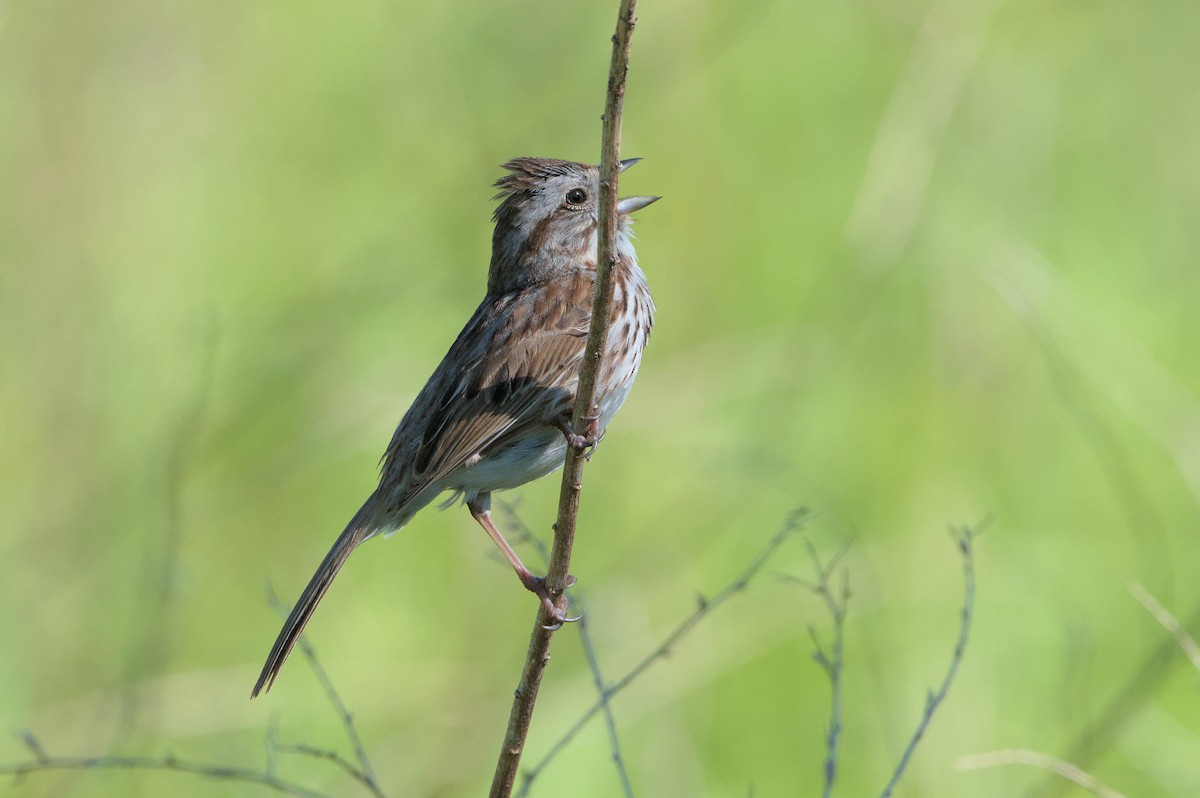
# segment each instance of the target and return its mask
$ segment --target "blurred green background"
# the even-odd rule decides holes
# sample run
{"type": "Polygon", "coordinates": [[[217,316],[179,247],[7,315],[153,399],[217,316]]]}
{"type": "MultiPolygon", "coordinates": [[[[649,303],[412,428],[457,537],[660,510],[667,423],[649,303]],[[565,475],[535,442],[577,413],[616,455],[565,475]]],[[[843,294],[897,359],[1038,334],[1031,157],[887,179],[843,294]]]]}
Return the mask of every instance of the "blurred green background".
{"type": "MultiPolygon", "coordinates": [[[[620,676],[696,605],[733,580],[797,505],[817,513],[805,534],[826,557],[847,542],[851,587],[840,795],[877,795],[950,657],[962,594],[961,567],[946,526],[996,516],[978,548],[979,597],[966,661],[899,794],[910,796],[1032,795],[1044,776],[1025,767],[960,772],[958,757],[1010,747],[1068,757],[1100,725],[1082,765],[1128,796],[1200,795],[1198,676],[1153,620],[1128,592],[1135,578],[1181,618],[1197,614],[1200,541],[1200,6],[1175,0],[1154,4],[959,0],[741,4],[646,0],[634,41],[622,154],[647,159],[621,181],[625,192],[665,195],[638,218],[638,251],[660,311],[638,385],[587,473],[575,564],[604,674],[620,676]],[[1125,691],[1125,721],[1105,720],[1105,709],[1125,691]]],[[[270,723],[281,741],[347,750],[338,720],[303,660],[294,657],[267,698],[246,698],[280,623],[263,596],[268,579],[289,605],[376,478],[376,464],[396,423],[483,294],[497,164],[519,154],[595,160],[615,3],[434,4],[46,0],[0,5],[0,629],[0,716],[6,729],[32,728],[52,754],[164,753],[261,768],[270,723]]],[[[353,557],[308,629],[392,796],[479,796],[489,782],[536,607],[463,509],[425,512],[397,538],[370,543],[353,557]]],[[[754,581],[614,702],[620,738],[638,796],[815,795],[820,787],[829,684],[811,658],[810,625],[828,640],[831,622],[817,599],[778,575],[811,575],[802,540],[792,540],[754,581]]],[[[11,795],[258,796],[264,790],[176,775],[96,772],[34,775],[11,795]]],[[[558,635],[526,753],[531,765],[596,697],[575,629],[558,635]]],[[[613,796],[621,791],[598,720],[538,779],[534,795],[613,796]]],[[[523,519],[547,541],[559,484],[553,477],[510,495],[523,519]]],[[[330,795],[362,794],[329,764],[285,755],[279,771],[330,795]]],[[[0,742],[0,762],[27,756],[12,738],[0,742]]]]}

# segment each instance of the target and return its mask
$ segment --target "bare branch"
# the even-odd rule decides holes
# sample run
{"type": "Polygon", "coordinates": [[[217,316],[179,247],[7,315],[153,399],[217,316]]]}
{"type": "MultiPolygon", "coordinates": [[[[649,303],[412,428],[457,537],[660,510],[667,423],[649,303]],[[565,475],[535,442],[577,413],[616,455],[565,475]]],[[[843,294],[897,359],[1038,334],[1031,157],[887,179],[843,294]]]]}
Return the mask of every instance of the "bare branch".
{"type": "MultiPolygon", "coordinates": [[[[299,647],[318,679],[327,697],[339,715],[358,760],[357,765],[334,752],[303,745],[282,745],[277,742],[277,724],[274,718],[270,721],[265,738],[266,765],[263,771],[228,766],[223,764],[181,759],[171,754],[160,757],[139,756],[55,757],[48,754],[34,734],[27,730],[20,732],[19,737],[32,756],[31,761],[0,765],[0,774],[12,775],[19,781],[36,772],[56,770],[121,770],[172,771],[193,774],[212,779],[258,784],[283,794],[300,798],[331,798],[326,794],[277,777],[277,754],[283,752],[300,754],[332,762],[367,789],[374,798],[386,798],[378,783],[349,713],[320,662],[311,644],[301,637],[299,647]]],[[[268,600],[277,611],[286,614],[287,608],[283,606],[268,585],[268,600]]]]}
{"type": "Polygon", "coordinates": [[[811,541],[805,541],[817,580],[812,583],[792,577],[785,577],[804,586],[823,600],[833,621],[833,639],[830,650],[826,651],[815,630],[810,626],[808,630],[814,646],[814,659],[824,670],[830,682],[831,690],[830,720],[826,738],[826,756],[823,769],[823,785],[822,798],[830,798],[836,780],[840,739],[842,728],[842,710],[844,655],[844,623],[850,595],[848,573],[843,569],[841,590],[835,591],[831,586],[833,571],[847,550],[846,545],[841,548],[827,564],[823,564],[811,541]]]}
{"type": "MultiPolygon", "coordinates": [[[[593,307],[572,420],[573,429],[584,429],[594,403],[600,362],[607,339],[614,284],[612,276],[616,259],[617,199],[622,112],[632,33],[636,24],[636,0],[621,0],[613,44],[603,122],[598,205],[597,260],[593,307]]],[[[549,659],[549,649],[554,620],[543,606],[539,608],[521,678],[516,691],[508,725],[499,756],[490,792],[491,798],[506,798],[511,794],[545,666],[549,659]]],[[[569,568],[581,492],[584,456],[572,447],[567,447],[557,521],[546,584],[552,595],[560,595],[570,583],[569,568]]]]}
{"type": "MultiPolygon", "coordinates": [[[[353,717],[345,705],[320,661],[312,644],[302,635],[298,640],[297,645],[322,688],[325,695],[341,721],[345,732],[358,763],[357,768],[339,756],[337,763],[377,798],[385,798],[383,791],[378,783],[371,763],[354,724],[353,717]]],[[[270,584],[267,584],[267,599],[273,609],[283,617],[287,617],[289,608],[280,601],[270,584]]],[[[278,746],[278,750],[290,750],[294,752],[305,746],[278,746]]],[[[308,750],[299,752],[313,754],[308,750]]]]}
{"type": "Polygon", "coordinates": [[[959,634],[948,669],[938,690],[928,694],[920,720],[903,753],[889,781],[881,794],[881,798],[889,798],[905,772],[915,750],[923,738],[934,715],[946,696],[955,678],[964,655],[973,614],[975,587],[973,548],[974,540],[990,522],[989,518],[974,528],[966,527],[950,530],[962,557],[964,577],[964,598],[960,614],[960,625],[959,634]]]}
{"type": "MultiPolygon", "coordinates": [[[[526,543],[534,547],[544,567],[548,567],[550,555],[549,547],[530,529],[518,512],[519,502],[493,498],[498,509],[504,516],[505,529],[511,529],[509,536],[511,541],[517,545],[526,543]]],[[[492,553],[497,562],[504,563],[507,567],[507,563],[499,553],[492,553]]]]}
{"type": "Polygon", "coordinates": [[[1047,770],[1091,792],[1099,798],[1125,798],[1124,795],[1110,788],[1098,779],[1073,764],[1034,751],[1019,749],[1008,749],[987,753],[963,757],[958,760],[956,767],[960,770],[974,770],[1014,764],[1027,765],[1047,770]]]}
{"type": "Polygon", "coordinates": [[[304,744],[277,744],[274,749],[280,753],[292,753],[330,762],[361,783],[378,798],[383,798],[383,793],[379,791],[377,786],[364,778],[364,774],[359,770],[357,766],[334,751],[318,748],[304,744]]]}
{"type": "Polygon", "coordinates": [[[602,676],[595,651],[587,625],[586,605],[583,605],[583,612],[579,625],[581,643],[592,674],[608,733],[613,762],[618,772],[625,798],[634,798],[634,792],[621,752],[614,719],[610,704],[610,694],[602,676]]]}
{"type": "Polygon", "coordinates": [[[32,756],[31,761],[0,765],[0,774],[12,775],[19,782],[33,773],[58,770],[117,770],[172,771],[197,775],[211,779],[256,784],[295,798],[331,798],[331,796],[279,778],[269,771],[259,771],[211,763],[180,759],[169,754],[162,757],[61,757],[49,756],[31,731],[22,731],[20,737],[32,756]]]}
{"type": "Polygon", "coordinates": [[[699,595],[696,610],[682,622],[656,647],[623,676],[606,689],[601,699],[582,714],[550,748],[541,760],[523,774],[523,783],[517,794],[518,798],[527,796],[533,782],[589,721],[603,709],[604,704],[626,688],[655,662],[667,656],[675,645],[689,633],[702,619],[734,595],[742,590],[758,575],[772,555],[784,541],[807,523],[811,515],[805,507],[792,513],[781,528],[756,555],[744,571],[710,599],[699,595]]]}

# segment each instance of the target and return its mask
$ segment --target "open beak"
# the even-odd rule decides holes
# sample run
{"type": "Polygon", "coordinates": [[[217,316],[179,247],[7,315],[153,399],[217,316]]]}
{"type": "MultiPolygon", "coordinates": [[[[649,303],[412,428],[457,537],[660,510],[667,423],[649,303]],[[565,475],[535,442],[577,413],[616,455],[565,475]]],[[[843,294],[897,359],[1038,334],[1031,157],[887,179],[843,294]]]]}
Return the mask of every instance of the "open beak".
{"type": "Polygon", "coordinates": [[[618,215],[627,215],[639,210],[655,202],[662,198],[659,196],[635,196],[618,199],[617,207],[618,215]]]}
{"type": "MultiPolygon", "coordinates": [[[[617,206],[618,215],[628,215],[647,206],[662,198],[658,196],[635,196],[619,199],[617,206]]],[[[630,158],[619,161],[620,167],[619,172],[623,172],[642,160],[641,158],[630,158]]]]}

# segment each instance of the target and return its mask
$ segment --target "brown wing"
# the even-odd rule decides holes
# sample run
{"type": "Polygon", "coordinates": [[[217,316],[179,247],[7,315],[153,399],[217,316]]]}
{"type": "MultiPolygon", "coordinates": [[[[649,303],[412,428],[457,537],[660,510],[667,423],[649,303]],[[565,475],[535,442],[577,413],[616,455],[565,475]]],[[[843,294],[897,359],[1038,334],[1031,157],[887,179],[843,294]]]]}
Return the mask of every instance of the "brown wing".
{"type": "Polygon", "coordinates": [[[485,299],[418,396],[400,424],[385,455],[381,487],[394,504],[401,505],[528,426],[547,423],[572,406],[588,329],[592,291],[590,275],[579,275],[485,299]]]}

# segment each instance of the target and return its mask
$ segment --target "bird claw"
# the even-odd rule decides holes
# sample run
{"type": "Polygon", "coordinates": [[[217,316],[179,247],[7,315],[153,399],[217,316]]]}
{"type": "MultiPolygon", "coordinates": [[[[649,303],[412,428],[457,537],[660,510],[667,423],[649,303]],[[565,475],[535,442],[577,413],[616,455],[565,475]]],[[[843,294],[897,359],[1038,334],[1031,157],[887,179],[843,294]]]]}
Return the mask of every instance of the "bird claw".
{"type": "Polygon", "coordinates": [[[577,456],[583,456],[589,463],[602,437],[598,428],[599,414],[599,409],[597,405],[593,405],[590,413],[582,418],[586,425],[586,430],[583,435],[575,431],[570,414],[565,413],[557,419],[556,425],[563,434],[569,447],[574,450],[577,456]]]}
{"type": "Polygon", "coordinates": [[[543,625],[542,628],[547,631],[556,631],[562,628],[565,623],[574,623],[582,620],[583,616],[581,613],[580,615],[573,617],[563,617],[559,620],[555,615],[556,622],[550,625],[543,625]]]}
{"type": "MultiPolygon", "coordinates": [[[[526,587],[538,596],[546,613],[554,623],[541,627],[548,631],[555,631],[559,629],[566,623],[573,623],[582,619],[582,615],[571,617],[567,615],[566,597],[561,592],[558,596],[562,598],[563,606],[559,607],[557,601],[551,595],[544,578],[531,576],[528,580],[522,580],[526,587]]],[[[576,583],[576,578],[572,575],[567,575],[564,581],[563,590],[570,588],[576,583]]]]}

